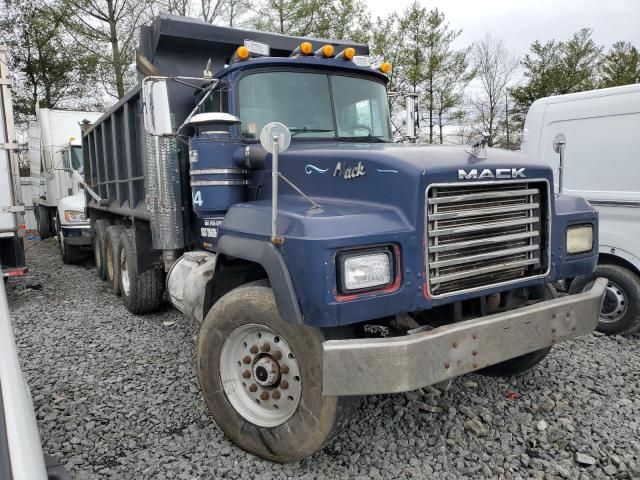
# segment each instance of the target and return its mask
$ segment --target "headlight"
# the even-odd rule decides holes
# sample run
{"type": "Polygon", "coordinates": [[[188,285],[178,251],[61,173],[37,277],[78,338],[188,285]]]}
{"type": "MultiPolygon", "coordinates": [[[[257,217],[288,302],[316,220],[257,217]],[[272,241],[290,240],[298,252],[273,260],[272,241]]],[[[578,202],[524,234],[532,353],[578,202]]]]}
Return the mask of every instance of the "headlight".
{"type": "Polygon", "coordinates": [[[584,253],[592,250],[593,246],[593,225],[580,225],[578,226],[574,226],[567,228],[566,235],[566,248],[568,254],[575,254],[584,253]]]}
{"type": "Polygon", "coordinates": [[[391,251],[375,251],[377,252],[345,254],[339,257],[342,280],[342,286],[344,291],[354,291],[384,286],[392,283],[392,270],[391,251]]]}
{"type": "Polygon", "coordinates": [[[71,210],[65,210],[65,219],[67,223],[74,223],[85,222],[86,218],[84,212],[71,210]]]}

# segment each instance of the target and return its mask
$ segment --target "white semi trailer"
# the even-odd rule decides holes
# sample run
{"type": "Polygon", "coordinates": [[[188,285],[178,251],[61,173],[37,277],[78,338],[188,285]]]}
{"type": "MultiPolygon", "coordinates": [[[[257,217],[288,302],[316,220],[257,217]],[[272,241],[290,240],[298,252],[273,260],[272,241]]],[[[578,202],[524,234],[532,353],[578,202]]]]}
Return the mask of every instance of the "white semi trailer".
{"type": "Polygon", "coordinates": [[[526,118],[522,151],[554,168],[557,191],[563,194],[586,198],[599,213],[599,257],[597,270],[591,275],[576,278],[571,284],[571,293],[587,290],[598,276],[608,278],[608,284],[598,327],[599,331],[609,334],[629,334],[640,330],[640,96],[640,84],[541,98],[531,105],[526,118]]]}
{"type": "Polygon", "coordinates": [[[98,112],[80,111],[71,111],[37,108],[36,114],[37,120],[29,126],[29,150],[32,175],[45,178],[45,186],[33,200],[34,210],[40,237],[47,238],[57,234],[63,259],[67,263],[75,263],[79,258],[80,248],[91,244],[89,225],[84,216],[85,203],[84,196],[78,181],[74,179],[73,171],[82,169],[81,125],[92,123],[102,115],[98,112]]]}
{"type": "Polygon", "coordinates": [[[26,272],[23,241],[24,225],[24,206],[21,201],[18,160],[16,153],[17,146],[15,137],[11,90],[11,81],[7,66],[7,48],[0,45],[0,276],[4,277],[22,275],[26,272]]]}

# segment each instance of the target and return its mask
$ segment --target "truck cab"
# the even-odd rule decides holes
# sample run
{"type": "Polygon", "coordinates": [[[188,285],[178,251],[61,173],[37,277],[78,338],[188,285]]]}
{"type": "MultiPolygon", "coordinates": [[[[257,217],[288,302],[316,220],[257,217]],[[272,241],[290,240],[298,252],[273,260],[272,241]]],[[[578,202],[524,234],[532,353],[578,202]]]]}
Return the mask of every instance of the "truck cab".
{"type": "Polygon", "coordinates": [[[299,38],[206,25],[193,20],[162,16],[141,31],[140,59],[141,83],[84,134],[85,179],[98,198],[86,197],[94,239],[109,239],[111,247],[94,252],[115,270],[113,286],[131,313],[144,313],[159,306],[164,284],[169,301],[190,320],[201,324],[196,353],[200,388],[214,418],[225,433],[242,448],[269,460],[287,462],[302,459],[328,443],[356,410],[358,396],[415,390],[471,372],[509,376],[535,367],[556,343],[589,333],[594,329],[607,281],[597,279],[581,294],[557,298],[550,282],[593,272],[597,259],[598,213],[583,199],[556,193],[551,169],[520,153],[487,148],[484,138],[469,146],[432,146],[398,143],[392,132],[386,88],[390,65],[370,63],[367,46],[341,41],[299,38]]]}
{"type": "Polygon", "coordinates": [[[73,264],[80,262],[83,247],[89,247],[91,243],[90,226],[85,214],[86,205],[84,187],[81,181],[82,177],[75,178],[74,172],[82,169],[82,145],[80,140],[73,137],[61,151],[63,162],[63,169],[69,173],[70,180],[69,195],[60,198],[57,203],[55,219],[55,230],[57,234],[61,255],[64,263],[73,264]]]}

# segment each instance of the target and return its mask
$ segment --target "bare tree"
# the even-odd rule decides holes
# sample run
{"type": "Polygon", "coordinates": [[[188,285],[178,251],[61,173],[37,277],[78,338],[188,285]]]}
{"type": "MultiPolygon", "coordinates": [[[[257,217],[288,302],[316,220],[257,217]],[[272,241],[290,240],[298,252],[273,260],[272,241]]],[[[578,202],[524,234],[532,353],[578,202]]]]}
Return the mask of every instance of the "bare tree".
{"type": "Polygon", "coordinates": [[[65,23],[68,30],[75,39],[79,47],[88,51],[99,59],[98,69],[107,93],[119,98],[123,97],[128,86],[135,77],[133,70],[134,53],[137,41],[138,27],[145,22],[150,11],[148,7],[148,0],[62,0],[66,8],[66,18],[65,23]]]}
{"type": "Polygon", "coordinates": [[[483,39],[473,47],[472,52],[473,63],[478,84],[478,93],[472,95],[470,101],[473,119],[473,128],[477,133],[484,132],[488,133],[488,145],[493,146],[500,143],[500,137],[506,128],[505,120],[508,112],[509,98],[508,88],[514,79],[518,64],[517,58],[510,53],[506,47],[503,40],[498,39],[487,33],[483,39]]]}

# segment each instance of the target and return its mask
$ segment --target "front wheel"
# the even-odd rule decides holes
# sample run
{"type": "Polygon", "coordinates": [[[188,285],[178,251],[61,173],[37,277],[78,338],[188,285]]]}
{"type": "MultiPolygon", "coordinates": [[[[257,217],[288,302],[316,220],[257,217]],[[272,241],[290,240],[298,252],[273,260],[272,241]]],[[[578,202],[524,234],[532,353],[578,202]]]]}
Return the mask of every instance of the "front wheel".
{"type": "Polygon", "coordinates": [[[608,282],[598,324],[595,330],[610,335],[614,334],[627,335],[640,331],[640,278],[633,272],[621,266],[603,264],[598,266],[595,272],[589,275],[578,277],[572,282],[570,289],[571,294],[588,291],[598,277],[607,278],[608,282]]]}
{"type": "Polygon", "coordinates": [[[68,264],[78,264],[81,259],[81,247],[74,245],[70,245],[65,241],[65,237],[64,233],[58,222],[58,241],[62,257],[63,263],[68,264]]]}
{"type": "Polygon", "coordinates": [[[320,330],[305,326],[292,325],[283,320],[279,315],[272,291],[267,285],[258,283],[236,288],[220,299],[207,314],[200,331],[197,350],[198,376],[202,391],[212,416],[227,436],[243,449],[268,460],[279,462],[292,462],[305,458],[323,447],[343,428],[358,404],[358,397],[322,397],[322,342],[324,338],[320,330]]]}

